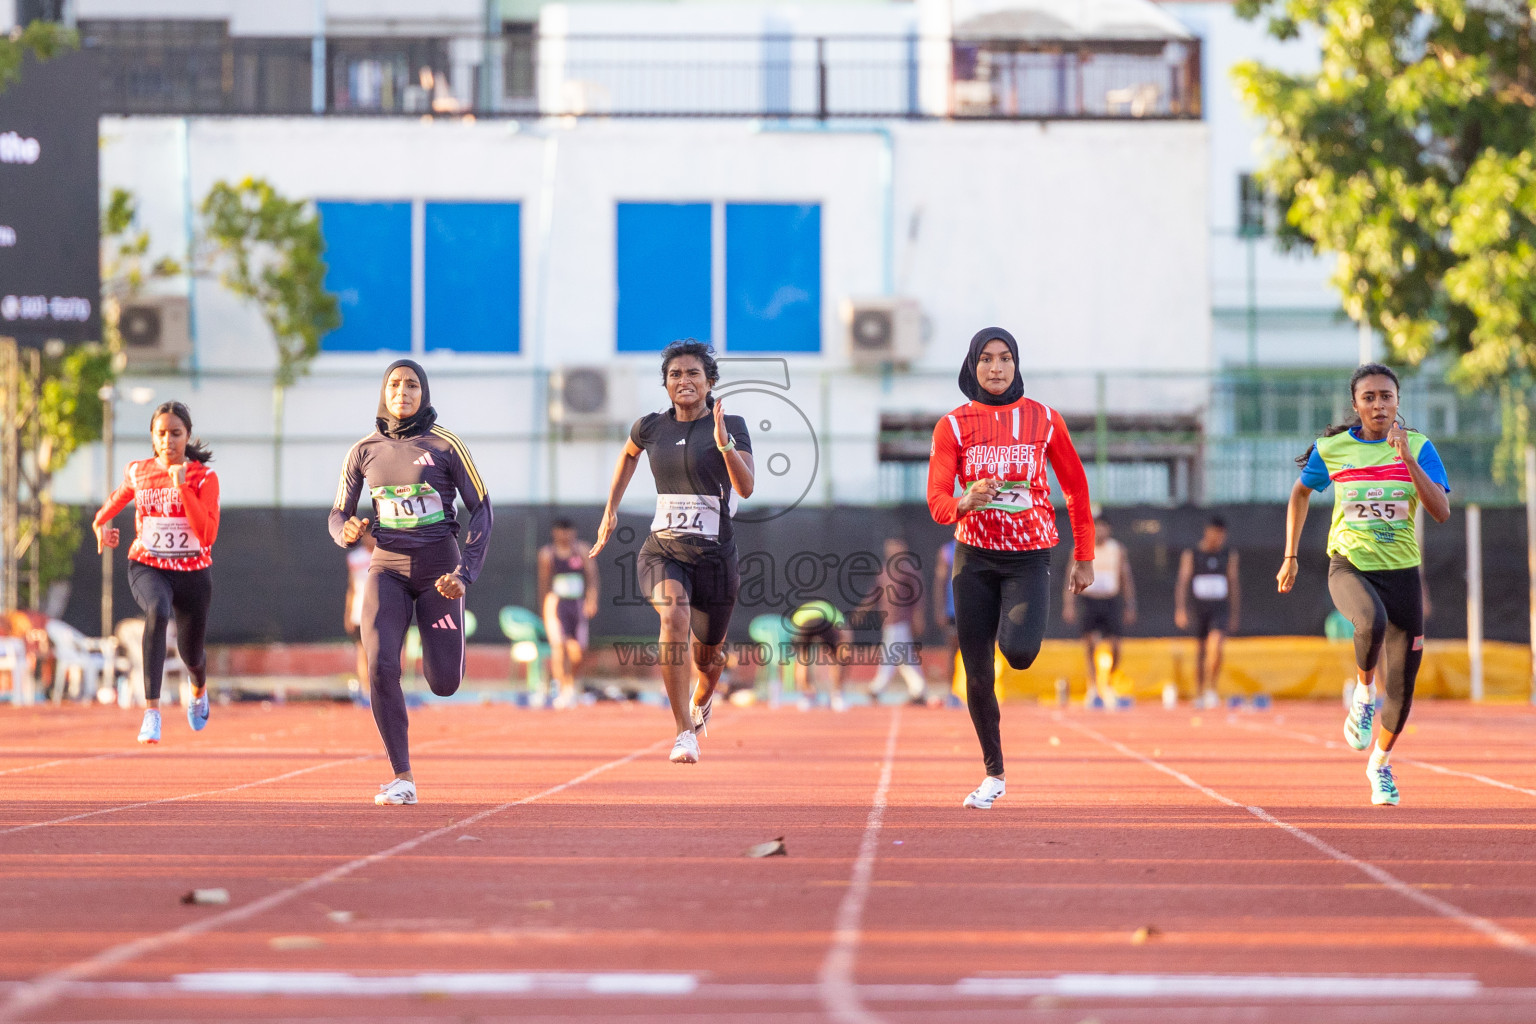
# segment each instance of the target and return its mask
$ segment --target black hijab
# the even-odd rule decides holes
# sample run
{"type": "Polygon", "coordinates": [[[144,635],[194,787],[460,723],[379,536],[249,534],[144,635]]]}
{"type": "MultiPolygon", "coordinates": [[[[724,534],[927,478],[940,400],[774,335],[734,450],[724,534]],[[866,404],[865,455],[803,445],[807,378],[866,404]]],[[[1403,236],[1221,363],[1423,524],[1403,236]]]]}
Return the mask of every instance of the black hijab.
{"type": "Polygon", "coordinates": [[[391,363],[384,372],[376,418],[376,425],[379,432],[392,439],[404,439],[428,433],[438,416],[430,403],[430,390],[427,375],[419,364],[409,359],[400,359],[391,363]],[[397,419],[388,409],[385,400],[385,391],[391,372],[400,367],[410,368],[416,375],[421,385],[421,400],[416,412],[404,419],[397,419]]]}
{"type": "Polygon", "coordinates": [[[1008,331],[997,327],[989,327],[977,332],[971,340],[968,354],[962,366],[959,376],[959,387],[968,399],[992,406],[1004,406],[1018,401],[1024,393],[1019,361],[1018,343],[1008,331]],[[1007,390],[1001,395],[994,395],[983,387],[977,379],[977,364],[984,347],[992,340],[1003,340],[1010,350],[1015,367],[1015,376],[1007,390]]]}

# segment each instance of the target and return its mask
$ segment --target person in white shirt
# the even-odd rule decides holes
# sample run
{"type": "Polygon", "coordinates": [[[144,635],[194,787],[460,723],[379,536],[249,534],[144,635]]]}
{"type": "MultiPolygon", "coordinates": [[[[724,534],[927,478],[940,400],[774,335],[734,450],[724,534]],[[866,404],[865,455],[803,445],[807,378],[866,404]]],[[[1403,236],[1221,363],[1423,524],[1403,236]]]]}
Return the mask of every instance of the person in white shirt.
{"type": "Polygon", "coordinates": [[[1085,643],[1090,693],[1097,679],[1096,651],[1099,643],[1108,642],[1111,651],[1110,674],[1119,668],[1121,653],[1121,636],[1125,626],[1135,623],[1137,614],[1134,582],[1125,546],[1113,537],[1109,522],[1100,513],[1095,520],[1094,582],[1079,595],[1074,595],[1069,586],[1064,593],[1063,619],[1069,624],[1078,624],[1085,643]]]}

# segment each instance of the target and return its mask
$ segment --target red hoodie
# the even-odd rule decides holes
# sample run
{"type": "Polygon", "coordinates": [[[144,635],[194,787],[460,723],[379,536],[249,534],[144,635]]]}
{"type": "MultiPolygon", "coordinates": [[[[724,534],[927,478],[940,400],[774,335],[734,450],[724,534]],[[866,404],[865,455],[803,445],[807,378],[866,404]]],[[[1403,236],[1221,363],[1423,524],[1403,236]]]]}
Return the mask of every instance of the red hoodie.
{"type": "Polygon", "coordinates": [[[931,451],[927,494],[932,517],[940,524],[956,523],[955,540],[973,547],[1006,551],[1023,551],[1054,547],[1059,542],[1047,473],[1048,461],[1064,491],[1074,539],[1074,559],[1092,561],[1095,535],[1085,472],[1060,413],[1026,396],[1007,406],[991,406],[972,401],[955,409],[936,424],[931,451]],[[992,504],[960,516],[955,488],[956,479],[966,487],[981,479],[997,479],[1023,485],[1004,489],[992,504]]]}
{"type": "Polygon", "coordinates": [[[135,538],[128,552],[128,559],[162,569],[190,571],[208,567],[211,563],[211,549],[217,537],[219,518],[219,483],[216,475],[201,462],[186,460],[186,482],[179,489],[172,486],[168,469],[153,458],[131,462],[126,468],[123,484],[111,495],[93,519],[96,527],[104,527],[131,502],[135,502],[135,538]]]}

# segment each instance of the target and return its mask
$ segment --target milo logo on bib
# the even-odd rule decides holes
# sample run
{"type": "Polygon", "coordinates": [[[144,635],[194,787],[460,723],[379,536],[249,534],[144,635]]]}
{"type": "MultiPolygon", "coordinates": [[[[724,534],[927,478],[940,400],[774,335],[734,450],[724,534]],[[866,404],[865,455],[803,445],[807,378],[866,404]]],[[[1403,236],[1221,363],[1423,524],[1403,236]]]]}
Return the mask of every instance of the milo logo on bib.
{"type": "Polygon", "coordinates": [[[371,491],[379,526],[392,529],[410,529],[444,521],[445,517],[442,497],[429,483],[373,487],[371,491]]]}

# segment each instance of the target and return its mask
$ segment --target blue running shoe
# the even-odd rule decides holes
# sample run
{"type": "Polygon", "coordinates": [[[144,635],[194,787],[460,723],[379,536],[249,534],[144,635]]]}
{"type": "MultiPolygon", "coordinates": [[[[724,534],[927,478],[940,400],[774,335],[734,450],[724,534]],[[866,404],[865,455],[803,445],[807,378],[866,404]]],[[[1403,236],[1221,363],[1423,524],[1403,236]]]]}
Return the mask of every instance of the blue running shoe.
{"type": "Polygon", "coordinates": [[[190,701],[187,706],[187,714],[189,725],[193,731],[201,731],[208,723],[210,708],[209,699],[205,688],[204,694],[190,701]]]}
{"type": "Polygon", "coordinates": [[[139,743],[150,744],[159,744],[161,736],[161,713],[157,708],[147,709],[137,738],[139,743]]]}
{"type": "Polygon", "coordinates": [[[1399,792],[1397,788],[1390,764],[1384,764],[1378,768],[1368,769],[1367,774],[1371,783],[1372,793],[1371,801],[1373,805],[1397,805],[1399,801],[1399,792]]]}
{"type": "Polygon", "coordinates": [[[1350,747],[1358,751],[1364,751],[1371,743],[1374,719],[1376,711],[1374,702],[1368,701],[1364,702],[1354,701],[1351,705],[1343,728],[1344,736],[1350,747]]]}

